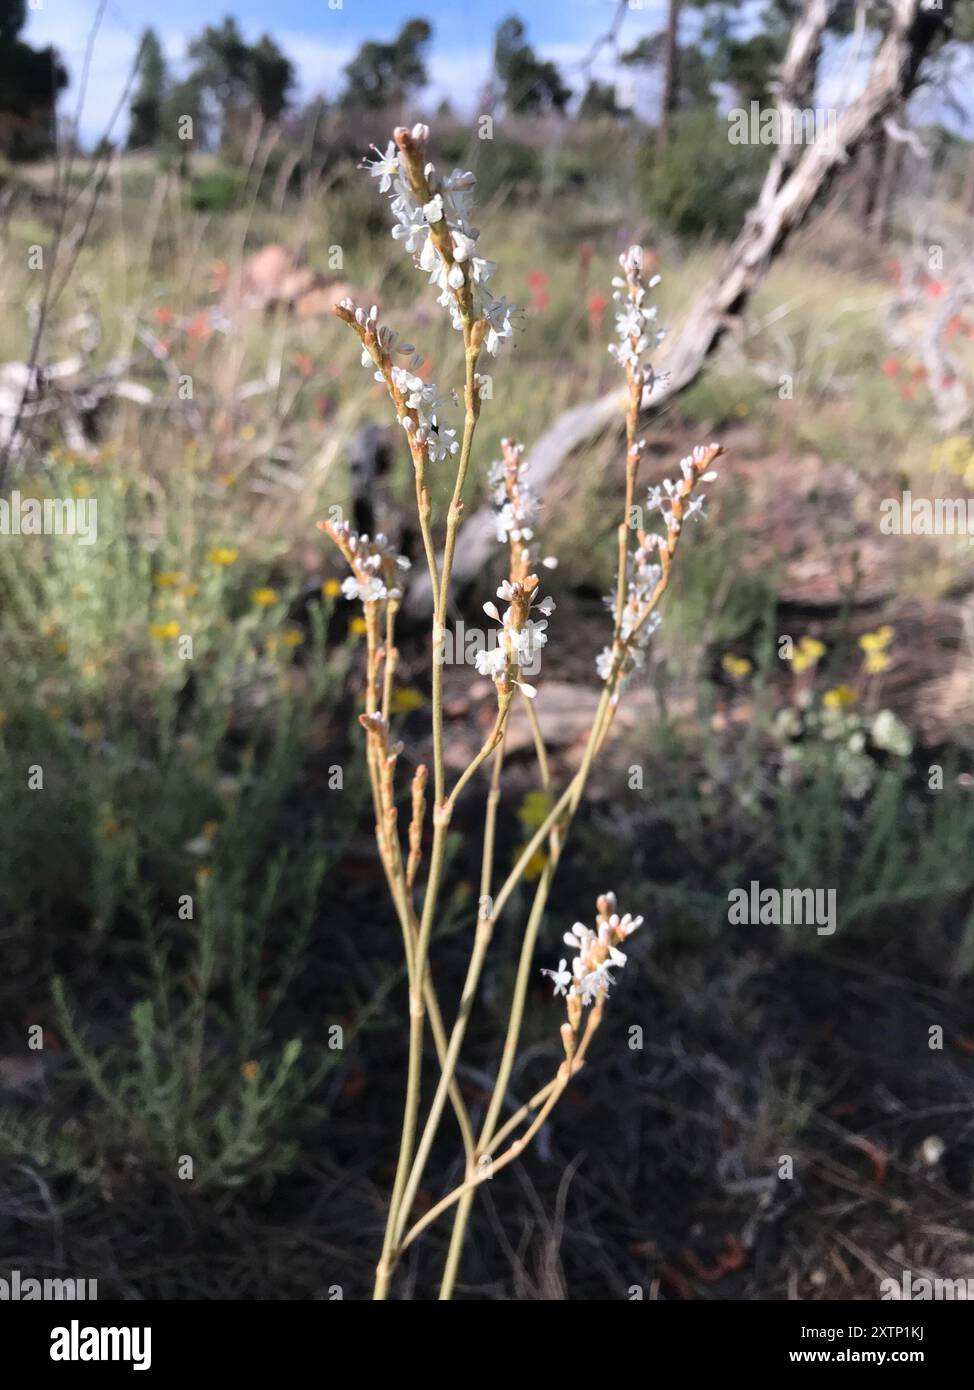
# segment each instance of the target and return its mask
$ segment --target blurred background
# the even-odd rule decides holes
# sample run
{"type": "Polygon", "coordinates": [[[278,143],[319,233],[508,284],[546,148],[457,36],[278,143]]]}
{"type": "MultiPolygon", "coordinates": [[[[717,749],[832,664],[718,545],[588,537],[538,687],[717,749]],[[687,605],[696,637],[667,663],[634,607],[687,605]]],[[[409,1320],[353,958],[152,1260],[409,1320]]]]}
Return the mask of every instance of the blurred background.
{"type": "MultiPolygon", "coordinates": [[[[496,362],[474,449],[468,512],[488,501],[487,472],[505,434],[539,450],[542,552],[559,557],[537,703],[557,785],[571,774],[597,700],[625,450],[606,397],[617,386],[610,283],[620,251],[639,242],[657,269],[669,389],[646,421],[645,483],[661,481],[693,446],[719,438],[729,452],[664,603],[664,621],[584,805],[549,902],[512,1098],[523,1102],[558,1064],[560,1010],[539,970],[558,961],[561,934],[609,887],[646,920],[587,1067],[531,1151],[481,1190],[457,1296],[484,1299],[876,1299],[887,1276],[974,1278],[974,826],[974,528],[882,528],[889,499],[966,502],[974,486],[974,5],[913,9],[901,71],[834,168],[812,171],[781,141],[729,138],[735,117],[792,104],[840,120],[870,93],[891,4],[706,3],[426,4],[237,4],[41,4],[0,0],[0,495],[97,502],[97,539],[0,534],[0,1272],[98,1279],[102,1298],[357,1298],[369,1294],[398,1144],[406,1004],[401,945],[375,853],[357,710],[363,679],[363,632],[315,521],[336,508],[415,555],[411,467],[383,396],[330,307],[349,293],[413,340],[442,390],[462,380],[460,340],[389,232],[388,207],[357,163],[401,121],[428,120],[438,169],[474,169],[495,288],[518,305],[513,342],[496,362]],[[728,894],[750,885],[836,890],[838,930],[729,923],[728,894]],[[807,215],[795,219],[776,195],[802,177],[807,215]]],[[[482,786],[459,804],[433,961],[448,1021],[458,999],[476,906],[482,786]]],[[[498,1058],[530,882],[496,932],[460,1078],[471,1109],[482,1111],[498,1058]]],[[[514,723],[505,768],[497,863],[505,872],[547,812],[527,727],[514,723]]],[[[404,616],[394,716],[410,763],[429,754],[428,636],[420,603],[404,616]]],[[[493,720],[493,689],[468,664],[446,670],[450,762],[459,770],[493,720]]],[[[457,616],[475,622],[505,563],[460,541],[457,616]]],[[[442,1224],[409,1250],[399,1293],[430,1297],[449,1235],[442,1224]]],[[[448,1122],[417,1201],[428,1207],[462,1175],[448,1122]]],[[[441,516],[450,486],[445,465],[433,480],[441,516]]]]}

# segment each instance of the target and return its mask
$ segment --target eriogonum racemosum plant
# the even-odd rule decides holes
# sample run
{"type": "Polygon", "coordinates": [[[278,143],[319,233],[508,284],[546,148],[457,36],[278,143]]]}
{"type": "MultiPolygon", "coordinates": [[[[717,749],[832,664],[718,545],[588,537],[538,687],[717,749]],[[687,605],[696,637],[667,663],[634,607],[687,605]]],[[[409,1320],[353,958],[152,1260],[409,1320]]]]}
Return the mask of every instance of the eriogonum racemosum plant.
{"type": "Polygon", "coordinates": [[[496,508],[497,538],[509,548],[508,572],[485,612],[501,626],[496,645],[478,654],[477,669],[496,686],[496,715],[483,745],[449,786],[444,749],[443,666],[451,577],[473,440],[481,409],[480,355],[497,353],[511,334],[512,306],[488,288],[495,266],[478,253],[479,234],[469,221],[475,178],[458,170],[442,179],[427,158],[428,128],[396,129],[392,143],[366,164],[392,202],[395,238],[434,285],[464,343],[463,427],[460,439],[440,422],[438,389],[416,375],[416,351],[379,320],[378,308],[363,309],[346,300],[335,310],[360,339],[363,361],[385,385],[411,450],[420,533],[432,587],[432,789],[425,764],[411,778],[411,815],[405,838],[398,827],[397,771],[402,745],[390,739],[390,712],[396,659],[395,629],[407,564],[382,536],[357,536],[344,524],[321,523],[349,564],[344,594],[363,605],[367,650],[363,723],[380,858],[403,937],[409,984],[409,1055],[399,1156],[374,1293],[384,1299],[399,1257],[430,1224],[453,1208],[455,1222],[439,1297],[450,1298],[456,1280],[470,1205],[480,1183],[516,1158],[536,1134],[583,1063],[617,972],[627,961],[622,947],[643,919],[619,913],[612,892],[597,898],[594,925],[578,922],[564,938],[571,952],[547,973],[566,1005],[562,1061],[550,1082],[501,1124],[501,1116],[518,1046],[539,928],[568,831],[595,762],[605,746],[626,680],[641,666],[686,520],[701,511],[700,483],[713,479],[719,445],[698,448],[680,464],[680,477],[649,490],[649,510],[661,514],[662,531],[631,527],[643,441],[638,436],[639,411],[655,381],[647,353],[660,338],[638,245],[620,257],[621,274],[613,280],[618,340],[609,348],[627,380],[625,492],[618,531],[617,582],[607,602],[612,614],[610,639],[595,661],[603,689],[579,767],[563,789],[556,790],[533,701],[545,695],[523,678],[548,640],[548,621],[555,608],[535,569],[555,562],[541,559],[533,537],[539,505],[531,492],[521,446],[505,438],[489,479],[496,508]],[[476,1133],[456,1080],[457,1065],[493,929],[539,848],[548,850],[525,926],[506,1034],[487,1113],[476,1133]],[[467,971],[453,1025],[447,1029],[434,985],[429,953],[442,883],[448,830],[460,794],[488,761],[479,903],[467,971]],[[515,697],[524,701],[551,810],[502,882],[495,886],[494,847],[508,717],[515,697]],[[465,1153],[465,1179],[414,1220],[414,1202],[446,1105],[452,1107],[465,1153]],[[445,519],[433,518],[428,476],[430,468],[451,468],[454,488],[445,519]],[[439,1064],[435,1082],[422,1076],[425,1029],[429,1028],[439,1064]],[[423,831],[431,797],[432,841],[424,871],[423,831]]]}

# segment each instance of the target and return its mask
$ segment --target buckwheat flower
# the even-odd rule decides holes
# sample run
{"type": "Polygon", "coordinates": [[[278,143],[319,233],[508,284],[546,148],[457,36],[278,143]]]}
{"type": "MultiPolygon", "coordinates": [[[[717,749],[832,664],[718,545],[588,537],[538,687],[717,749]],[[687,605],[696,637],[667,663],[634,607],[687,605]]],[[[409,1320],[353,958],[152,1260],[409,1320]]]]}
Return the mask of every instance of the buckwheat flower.
{"type": "Polygon", "coordinates": [[[420,210],[416,209],[404,210],[404,214],[397,224],[392,228],[392,238],[403,242],[405,250],[411,254],[415,254],[418,248],[428,236],[428,226],[420,210]]]}
{"type": "Polygon", "coordinates": [[[342,592],[344,597],[350,601],[360,600],[364,603],[379,601],[388,597],[389,593],[380,579],[374,575],[361,580],[349,575],[342,583],[342,592]]]}
{"type": "Polygon", "coordinates": [[[548,639],[545,630],[548,625],[546,619],[539,622],[528,619],[521,630],[511,636],[515,661],[518,666],[526,666],[532,663],[537,652],[547,644],[548,639]]]}
{"type": "Polygon", "coordinates": [[[488,353],[493,356],[497,355],[503,341],[513,334],[511,319],[515,308],[505,298],[495,299],[487,293],[484,300],[483,315],[488,327],[484,340],[484,345],[488,353]]]}
{"type": "Polygon", "coordinates": [[[660,282],[660,277],[654,276],[647,284],[643,277],[643,252],[641,246],[631,246],[618,260],[624,275],[612,278],[613,298],[622,305],[615,315],[617,342],[610,345],[608,351],[625,370],[630,383],[639,387],[652,386],[655,379],[652,367],[642,360],[645,353],[660,342],[665,335],[664,331],[656,329],[657,307],[645,304],[646,293],[660,282]]]}
{"type": "Polygon", "coordinates": [[[475,667],[480,675],[487,676],[496,682],[505,673],[508,663],[507,653],[502,645],[498,644],[493,646],[478,650],[475,655],[475,667]]]}
{"type": "Polygon", "coordinates": [[[511,335],[512,304],[495,298],[487,287],[495,263],[476,253],[480,232],[470,222],[476,179],[472,172],[455,169],[447,177],[439,178],[434,165],[426,159],[425,149],[429,134],[428,127],[417,125],[410,130],[399,126],[385,155],[364,163],[379,180],[380,191],[388,193],[395,224],[392,232],[439,291],[438,302],[450,310],[453,327],[466,333],[477,324],[482,325],[480,336],[473,340],[479,346],[481,340],[489,353],[496,354],[502,342],[511,335]]]}
{"type": "Polygon", "coordinates": [[[394,179],[398,179],[401,174],[399,154],[394,142],[390,140],[384,154],[374,145],[370,146],[378,158],[373,160],[365,159],[362,164],[369,169],[370,176],[379,178],[379,193],[385,193],[391,188],[394,179]]]}
{"type": "Polygon", "coordinates": [[[615,982],[613,971],[622,969],[627,964],[627,956],[618,947],[642,922],[642,917],[620,916],[614,911],[616,905],[614,895],[604,894],[597,901],[598,929],[594,931],[578,921],[564,937],[565,944],[577,952],[572,961],[570,978],[566,968],[566,961],[561,961],[557,971],[543,970],[555,983],[555,993],[565,994],[569,1004],[569,1020],[573,1028],[578,1024],[577,1002],[573,1016],[572,1001],[580,1001],[583,1006],[594,1003],[606,995],[615,982]]]}
{"type": "Polygon", "coordinates": [[[388,601],[398,601],[402,598],[401,575],[410,568],[410,559],[397,553],[385,535],[379,532],[372,540],[365,534],[360,535],[352,530],[347,522],[337,523],[325,522],[318,525],[338,546],[353,573],[342,581],[341,592],[348,601],[360,601],[367,604],[388,601]]]}
{"type": "Polygon", "coordinates": [[[607,681],[611,676],[613,664],[613,653],[611,648],[606,645],[597,656],[595,662],[597,673],[602,681],[607,681]]]}
{"type": "Polygon", "coordinates": [[[577,921],[571,931],[565,933],[563,939],[566,944],[572,947],[580,953],[586,953],[595,940],[596,935],[590,928],[577,921]]]}
{"type": "Polygon", "coordinates": [[[563,958],[559,963],[558,970],[543,969],[542,973],[552,979],[554,986],[553,991],[555,995],[567,996],[568,987],[572,984],[573,978],[572,972],[567,969],[567,961],[563,958]]]}
{"type": "Polygon", "coordinates": [[[409,436],[414,458],[424,449],[430,462],[435,463],[460,451],[455,430],[442,427],[438,417],[439,409],[454,397],[440,395],[435,384],[425,381],[414,370],[422,364],[422,356],[416,353],[412,344],[400,343],[398,333],[386,325],[379,325],[379,309],[373,305],[367,312],[346,297],[336,308],[336,313],[358,333],[362,346],[361,363],[372,369],[375,380],[386,385],[393,400],[400,423],[409,436]],[[411,358],[406,367],[392,361],[393,353],[411,358]]]}

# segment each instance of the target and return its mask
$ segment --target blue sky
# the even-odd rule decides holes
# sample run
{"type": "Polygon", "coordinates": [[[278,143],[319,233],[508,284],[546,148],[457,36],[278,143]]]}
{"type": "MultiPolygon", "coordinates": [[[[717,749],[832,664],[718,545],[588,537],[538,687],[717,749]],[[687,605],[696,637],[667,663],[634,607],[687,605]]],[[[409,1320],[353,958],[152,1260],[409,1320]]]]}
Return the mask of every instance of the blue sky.
{"type": "MultiPolygon", "coordinates": [[[[477,4],[422,0],[341,0],[340,10],[324,0],[214,0],[109,0],[96,42],[81,131],[87,141],[101,134],[122,89],[143,28],[150,24],[161,37],[168,56],[178,68],[188,37],[232,12],[250,41],[269,31],[298,67],[301,95],[323,91],[333,95],[341,83],[341,70],[365,38],[391,39],[409,17],[425,16],[434,26],[428,66],[435,95],[447,95],[458,109],[470,108],[488,73],[495,28],[512,11],[526,23],[530,40],[539,52],[562,65],[569,83],[597,37],[609,29],[617,0],[478,0],[477,4]]],[[[41,8],[30,10],[26,37],[35,44],[53,43],[64,55],[76,85],[82,66],[87,37],[98,7],[97,0],[41,0],[41,8]]],[[[620,37],[627,46],[661,27],[665,0],[644,0],[629,7],[620,37]]],[[[73,111],[77,95],[75,84],[68,95],[68,109],[73,111]]],[[[610,60],[606,54],[599,67],[605,73],[610,60]]]]}
{"type": "MultiPolygon", "coordinates": [[[[342,84],[342,69],[366,38],[391,39],[409,17],[424,16],[435,27],[428,60],[432,98],[448,97],[458,112],[470,114],[489,72],[494,32],[500,21],[513,12],[526,22],[529,40],[543,56],[556,62],[576,91],[582,83],[580,67],[595,40],[609,29],[618,0],[415,0],[250,0],[108,0],[95,44],[88,88],[80,125],[83,139],[89,143],[103,134],[128,76],[143,27],[154,26],[175,70],[179,70],[188,37],[233,12],[250,42],[269,31],[297,66],[300,98],[322,92],[332,97],[342,84]]],[[[73,79],[64,106],[72,114],[77,104],[77,85],[98,0],[33,0],[40,8],[30,8],[26,37],[36,44],[53,43],[64,56],[73,79]]],[[[871,53],[868,40],[858,57],[850,59],[848,45],[828,44],[818,98],[820,104],[844,106],[860,85],[871,53]]],[[[969,47],[960,55],[954,90],[968,108],[966,122],[950,115],[937,98],[923,100],[922,116],[939,116],[968,137],[974,133],[970,94],[974,87],[974,58],[969,47]]],[[[658,98],[654,80],[642,78],[639,90],[626,87],[634,81],[632,69],[616,70],[610,51],[603,50],[593,75],[618,82],[622,99],[650,115],[658,98]]],[[[619,38],[623,49],[663,27],[665,0],[630,0],[619,38]]],[[[752,18],[761,10],[759,0],[741,0],[741,14],[752,18]]],[[[683,34],[699,22],[699,11],[684,9],[683,34]]],[[[111,135],[125,136],[128,115],[123,114],[111,135]]]]}

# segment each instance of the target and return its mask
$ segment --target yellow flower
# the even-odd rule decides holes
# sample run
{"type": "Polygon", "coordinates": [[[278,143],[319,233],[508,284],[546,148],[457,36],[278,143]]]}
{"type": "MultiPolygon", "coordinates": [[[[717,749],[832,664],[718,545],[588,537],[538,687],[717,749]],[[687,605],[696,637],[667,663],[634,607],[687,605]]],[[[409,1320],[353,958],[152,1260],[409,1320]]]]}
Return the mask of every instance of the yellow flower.
{"type": "Polygon", "coordinates": [[[367,632],[367,624],[365,619],[361,617],[353,617],[349,624],[349,633],[360,636],[367,632]]]}
{"type": "Polygon", "coordinates": [[[548,863],[548,853],[539,847],[527,862],[522,876],[526,882],[531,882],[536,880],[540,877],[548,863]]]}
{"type": "Polygon", "coordinates": [[[738,403],[735,407],[735,415],[739,418],[743,418],[749,414],[749,407],[744,403],[738,403]]]}
{"type": "Polygon", "coordinates": [[[236,548],[228,547],[217,547],[210,551],[207,556],[207,560],[211,563],[218,566],[225,567],[233,565],[238,559],[239,552],[236,548]]]}
{"type": "Polygon", "coordinates": [[[183,577],[179,572],[171,571],[162,571],[155,575],[153,581],[156,588],[163,589],[167,589],[177,587],[182,581],[183,577]]]}
{"type": "Polygon", "coordinates": [[[860,647],[867,654],[884,652],[889,645],[895,633],[895,629],[889,625],[884,625],[875,631],[862,634],[857,642],[860,647]]]}
{"type": "Polygon", "coordinates": [[[72,493],[75,498],[84,498],[90,495],[92,490],[90,484],[83,481],[79,481],[72,486],[72,493]]]}
{"type": "Polygon", "coordinates": [[[891,665],[891,660],[888,654],[884,652],[871,652],[866,657],[864,664],[864,668],[867,674],[873,675],[878,674],[886,670],[891,665]]]}
{"type": "Polygon", "coordinates": [[[724,670],[735,680],[744,678],[752,671],[752,664],[747,658],[740,658],[728,652],[722,658],[721,664],[724,670]]]}
{"type": "Polygon", "coordinates": [[[341,593],[341,582],[336,578],[330,578],[325,580],[322,586],[322,596],[329,599],[337,598],[341,593]]]}
{"type": "Polygon", "coordinates": [[[846,684],[841,684],[825,692],[823,696],[823,704],[827,709],[839,710],[852,705],[858,701],[858,696],[855,690],[846,684]]]}
{"type": "Polygon", "coordinates": [[[195,597],[199,591],[199,583],[190,580],[183,588],[182,592],[185,598],[190,598],[195,597]]]}
{"type": "Polygon", "coordinates": [[[553,807],[553,800],[550,792],[541,789],[531,791],[525,794],[517,811],[518,818],[526,830],[536,830],[544,823],[553,807]]]}
{"type": "Polygon", "coordinates": [[[390,703],[390,711],[394,714],[408,713],[422,707],[425,703],[425,698],[420,691],[409,687],[400,687],[393,692],[390,703]]]}
{"type": "Polygon", "coordinates": [[[247,424],[242,427],[239,432],[239,436],[243,441],[250,442],[256,437],[256,428],[251,424],[247,424]]]}
{"type": "Polygon", "coordinates": [[[828,648],[817,639],[804,635],[800,640],[790,659],[793,671],[798,675],[817,664],[828,648]]]}
{"type": "Polygon", "coordinates": [[[252,602],[259,607],[267,607],[277,602],[279,596],[277,591],[270,587],[259,587],[251,591],[250,597],[252,602]]]}
{"type": "Polygon", "coordinates": [[[151,636],[157,640],[162,641],[178,637],[180,633],[180,625],[178,621],[174,619],[164,623],[154,623],[149,625],[149,631],[151,636]]]}
{"type": "Polygon", "coordinates": [[[974,440],[964,436],[953,436],[932,447],[930,458],[931,467],[935,469],[942,468],[961,476],[966,484],[974,484],[974,440]]]}
{"type": "Polygon", "coordinates": [[[304,634],[299,628],[290,627],[283,630],[281,636],[281,640],[285,647],[294,648],[302,644],[304,640],[304,634]]]}
{"type": "Polygon", "coordinates": [[[257,1080],[260,1069],[257,1061],[251,1060],[241,1065],[241,1074],[243,1079],[249,1082],[253,1082],[257,1080]]]}

